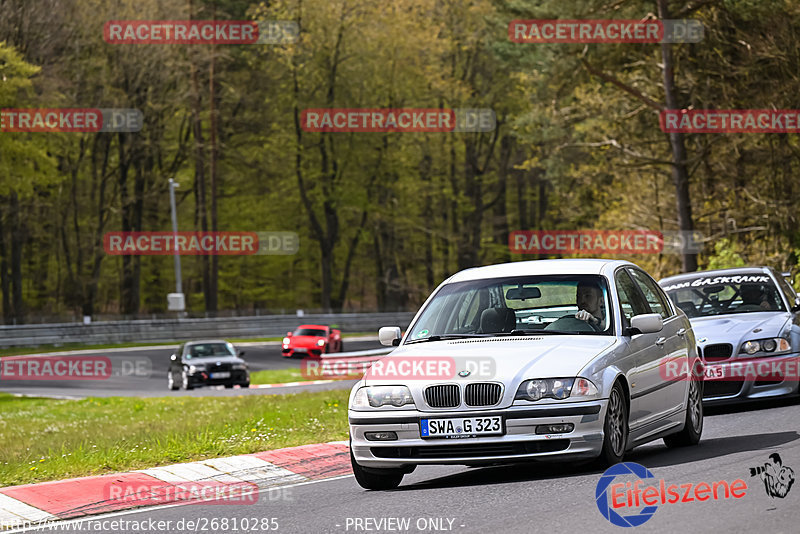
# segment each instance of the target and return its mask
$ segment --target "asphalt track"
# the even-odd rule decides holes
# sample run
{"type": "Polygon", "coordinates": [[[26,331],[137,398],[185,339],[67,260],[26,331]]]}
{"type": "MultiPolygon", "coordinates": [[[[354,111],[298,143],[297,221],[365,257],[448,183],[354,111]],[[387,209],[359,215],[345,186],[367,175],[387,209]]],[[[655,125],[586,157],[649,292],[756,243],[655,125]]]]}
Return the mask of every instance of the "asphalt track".
{"type": "MultiPolygon", "coordinates": [[[[350,476],[300,484],[261,494],[258,503],[246,505],[170,505],[122,512],[56,524],[60,532],[97,531],[106,519],[137,522],[117,525],[123,533],[174,532],[270,532],[297,533],[403,532],[514,533],[547,532],[623,532],[601,515],[595,502],[595,489],[603,472],[575,464],[535,464],[473,468],[457,466],[419,467],[397,490],[384,492],[363,491],[350,476]],[[193,528],[187,528],[186,521],[195,521],[193,528]]],[[[717,409],[706,417],[703,438],[699,446],[669,451],[660,441],[638,448],[626,457],[626,461],[642,464],[667,485],[742,480],[748,485],[741,499],[724,499],[660,504],[652,517],[643,525],[631,528],[627,532],[722,532],[797,533],[800,520],[800,483],[795,482],[785,498],[769,497],[759,476],[750,477],[750,468],[765,465],[770,454],[779,452],[784,465],[794,469],[794,477],[800,476],[800,407],[795,400],[771,406],[746,406],[747,410],[717,409]]]]}
{"type": "MultiPolygon", "coordinates": [[[[323,384],[265,389],[258,388],[242,389],[238,387],[227,389],[221,386],[200,388],[189,391],[168,391],[166,383],[166,375],[170,356],[176,346],[165,345],[157,347],[74,351],[62,353],[46,353],[41,356],[52,356],[60,354],[107,357],[111,360],[112,372],[110,377],[100,380],[16,380],[0,379],[0,391],[9,393],[62,398],[125,396],[157,397],[164,396],[230,396],[248,394],[255,395],[293,393],[309,390],[321,390],[347,387],[355,381],[345,381],[323,384]]],[[[279,343],[275,342],[237,344],[237,347],[245,351],[244,357],[252,371],[300,368],[301,358],[288,359],[281,356],[279,343]]],[[[344,339],[344,345],[348,352],[382,348],[376,339],[344,339]]]]}

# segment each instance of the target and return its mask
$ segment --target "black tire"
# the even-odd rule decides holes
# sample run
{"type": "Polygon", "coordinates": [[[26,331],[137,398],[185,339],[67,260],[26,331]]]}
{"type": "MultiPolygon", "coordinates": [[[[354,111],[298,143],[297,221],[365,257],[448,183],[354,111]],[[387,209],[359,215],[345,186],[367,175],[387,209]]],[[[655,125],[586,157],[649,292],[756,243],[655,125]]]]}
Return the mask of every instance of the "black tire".
{"type": "Polygon", "coordinates": [[[233,383],[229,384],[225,384],[224,387],[227,389],[231,389],[235,386],[234,385],[233,383]]]}
{"type": "Polygon", "coordinates": [[[194,388],[185,370],[182,373],[182,378],[181,387],[185,390],[193,390],[194,388]]]}
{"type": "Polygon", "coordinates": [[[669,448],[673,448],[689,446],[698,444],[701,438],[703,427],[702,382],[702,374],[700,380],[694,372],[690,383],[687,404],[686,417],[683,430],[675,434],[663,438],[665,445],[669,448]]]}
{"type": "Polygon", "coordinates": [[[172,391],[181,389],[180,388],[180,384],[174,381],[174,374],[172,371],[168,371],[168,375],[167,379],[168,383],[168,389],[172,391]]]}
{"type": "Polygon", "coordinates": [[[397,488],[400,484],[405,474],[403,470],[393,469],[388,469],[366,468],[357,464],[351,449],[350,452],[351,465],[357,482],[363,488],[371,490],[389,490],[397,488]]]}
{"type": "Polygon", "coordinates": [[[241,388],[245,388],[245,389],[250,387],[250,383],[249,381],[241,384],[240,385],[241,388]]]}
{"type": "Polygon", "coordinates": [[[598,466],[604,468],[621,462],[624,456],[627,445],[629,430],[628,426],[629,420],[627,404],[624,391],[620,383],[616,382],[612,388],[609,398],[607,410],[603,428],[604,432],[603,443],[600,456],[596,459],[598,466]]]}

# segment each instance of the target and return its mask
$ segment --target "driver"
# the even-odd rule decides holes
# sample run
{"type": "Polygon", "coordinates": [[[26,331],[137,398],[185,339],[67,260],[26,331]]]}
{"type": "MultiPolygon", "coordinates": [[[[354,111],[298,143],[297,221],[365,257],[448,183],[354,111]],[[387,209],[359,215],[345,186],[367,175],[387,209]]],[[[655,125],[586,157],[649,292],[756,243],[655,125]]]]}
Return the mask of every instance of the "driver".
{"type": "Polygon", "coordinates": [[[772,310],[773,308],[763,287],[757,284],[742,284],[740,287],[740,292],[742,299],[742,306],[750,305],[753,306],[757,306],[764,310],[772,310]]]}
{"type": "Polygon", "coordinates": [[[595,283],[587,282],[580,282],[577,287],[576,298],[576,303],[579,310],[575,315],[575,318],[600,327],[604,324],[605,314],[603,292],[602,288],[595,283]]]}

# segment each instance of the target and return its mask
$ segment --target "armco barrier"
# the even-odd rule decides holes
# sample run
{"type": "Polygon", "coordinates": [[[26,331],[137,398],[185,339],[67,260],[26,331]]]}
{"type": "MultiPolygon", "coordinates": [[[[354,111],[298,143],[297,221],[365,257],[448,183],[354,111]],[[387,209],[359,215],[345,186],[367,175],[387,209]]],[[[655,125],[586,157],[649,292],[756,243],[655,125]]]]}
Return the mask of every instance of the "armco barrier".
{"type": "Polygon", "coordinates": [[[286,315],[214,318],[141,320],[97,322],[86,325],[81,323],[39,324],[12,326],[0,326],[0,347],[26,347],[44,345],[58,345],[68,343],[99,344],[137,342],[166,342],[208,338],[255,338],[280,336],[302,324],[335,325],[344,332],[376,332],[382,326],[398,326],[405,330],[415,314],[408,312],[391,313],[309,314],[302,317],[286,315]]]}

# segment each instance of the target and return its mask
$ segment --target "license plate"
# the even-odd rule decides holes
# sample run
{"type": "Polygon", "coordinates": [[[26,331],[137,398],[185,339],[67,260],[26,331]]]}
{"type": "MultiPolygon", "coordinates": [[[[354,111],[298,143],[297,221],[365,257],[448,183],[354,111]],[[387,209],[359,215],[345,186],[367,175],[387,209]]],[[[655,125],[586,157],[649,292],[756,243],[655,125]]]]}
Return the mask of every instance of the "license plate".
{"type": "Polygon", "coordinates": [[[295,347],[294,352],[302,353],[306,353],[307,351],[307,349],[305,348],[296,348],[295,347]]]}
{"type": "Polygon", "coordinates": [[[217,372],[213,373],[209,373],[211,374],[209,375],[211,379],[219,379],[230,378],[230,372],[217,372]]]}
{"type": "Polygon", "coordinates": [[[464,438],[491,435],[500,435],[504,434],[503,422],[502,417],[498,416],[492,417],[451,418],[445,419],[421,419],[420,424],[420,434],[422,438],[464,438]]]}
{"type": "Polygon", "coordinates": [[[706,380],[712,380],[721,379],[725,378],[725,366],[715,366],[713,367],[706,367],[704,371],[706,380]]]}

